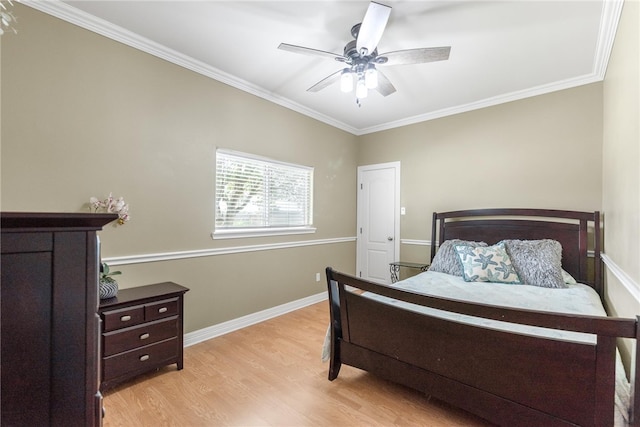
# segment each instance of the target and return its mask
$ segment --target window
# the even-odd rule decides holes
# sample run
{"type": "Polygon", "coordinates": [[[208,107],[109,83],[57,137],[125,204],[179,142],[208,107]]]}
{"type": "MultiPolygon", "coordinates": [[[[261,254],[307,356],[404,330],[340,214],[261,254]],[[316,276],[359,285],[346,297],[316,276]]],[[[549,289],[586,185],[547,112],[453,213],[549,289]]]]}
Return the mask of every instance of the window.
{"type": "Polygon", "coordinates": [[[276,161],[248,154],[219,149],[216,153],[216,180],[215,225],[214,238],[245,237],[278,234],[310,233],[316,231],[312,226],[312,208],[313,168],[276,161]]]}

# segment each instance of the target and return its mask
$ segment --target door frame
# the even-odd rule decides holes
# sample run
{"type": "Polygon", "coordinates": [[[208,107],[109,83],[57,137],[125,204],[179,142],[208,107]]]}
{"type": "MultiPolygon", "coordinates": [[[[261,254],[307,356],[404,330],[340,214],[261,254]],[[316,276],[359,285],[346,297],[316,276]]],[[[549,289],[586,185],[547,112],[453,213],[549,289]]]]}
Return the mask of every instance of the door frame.
{"type": "MultiPolygon", "coordinates": [[[[362,222],[362,213],[363,205],[361,199],[361,193],[360,188],[362,181],[362,175],[366,172],[372,170],[390,168],[394,169],[394,213],[394,261],[398,261],[400,252],[400,193],[401,161],[390,162],[360,166],[357,167],[357,200],[356,213],[357,217],[356,224],[356,275],[361,277],[362,256],[364,256],[365,252],[362,247],[363,242],[361,236],[360,229],[362,222]]],[[[391,283],[390,274],[387,284],[391,283]]]]}

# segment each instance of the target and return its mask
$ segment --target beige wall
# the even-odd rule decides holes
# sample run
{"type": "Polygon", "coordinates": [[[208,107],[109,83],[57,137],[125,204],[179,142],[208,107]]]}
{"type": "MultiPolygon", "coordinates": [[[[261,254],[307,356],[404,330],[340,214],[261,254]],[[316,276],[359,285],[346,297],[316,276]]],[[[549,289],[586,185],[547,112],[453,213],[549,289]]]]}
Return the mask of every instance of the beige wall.
{"type": "MultiPolygon", "coordinates": [[[[132,221],[123,227],[109,227],[101,233],[105,258],[350,237],[355,234],[355,166],[401,160],[402,176],[401,203],[408,211],[401,221],[401,239],[430,240],[431,211],[474,207],[539,207],[605,211],[606,252],[638,283],[638,86],[637,82],[638,46],[638,6],[625,4],[623,19],[605,84],[599,83],[369,135],[357,137],[19,4],[20,33],[1,38],[2,82],[1,210],[82,211],[89,196],[123,195],[131,205],[132,221]],[[215,241],[210,238],[213,225],[214,148],[230,148],[315,167],[315,235],[215,241]],[[340,203],[339,214],[329,207],[340,203]]],[[[191,287],[186,299],[186,332],[192,331],[324,291],[325,285],[313,279],[327,264],[351,273],[355,266],[355,242],[322,245],[119,266],[123,288],[169,280],[191,287]]],[[[618,282],[608,276],[611,305],[624,316],[639,313],[618,282]]],[[[402,259],[425,260],[428,246],[401,245],[402,259]]]]}
{"type": "MultiPolygon", "coordinates": [[[[109,226],[101,233],[103,257],[114,257],[351,237],[355,235],[355,191],[357,147],[354,136],[264,100],[24,6],[17,4],[15,14],[20,17],[19,34],[2,36],[2,123],[1,204],[4,211],[83,211],[90,196],[104,197],[111,191],[130,203],[132,220],[122,227],[109,226]],[[314,222],[318,232],[310,235],[213,241],[210,236],[214,222],[214,155],[216,147],[223,147],[314,167],[314,222]],[[340,204],[340,215],[330,209],[331,201],[340,204]]],[[[120,286],[129,287],[169,280],[192,288],[186,297],[186,332],[191,331],[325,291],[325,281],[315,282],[315,274],[330,265],[352,273],[355,265],[355,242],[121,266],[120,286]]]]}
{"type": "MultiPolygon", "coordinates": [[[[475,208],[508,207],[596,210],[601,209],[602,84],[593,84],[576,88],[364,136],[360,138],[359,165],[364,165],[397,160],[401,162],[401,205],[406,207],[406,215],[401,217],[401,239],[431,240],[431,212],[475,208]]],[[[428,258],[429,246],[401,245],[401,258],[410,261],[423,261],[428,258]]]]}
{"type": "MultiPolygon", "coordinates": [[[[603,180],[603,190],[602,194],[605,230],[604,251],[613,264],[628,278],[626,285],[611,269],[605,269],[609,308],[616,316],[631,317],[640,315],[640,302],[633,295],[640,295],[640,205],[640,11],[639,1],[626,1],[623,10],[604,83],[603,180]]],[[[631,355],[631,346],[627,344],[624,348],[627,360],[631,355]]]]}

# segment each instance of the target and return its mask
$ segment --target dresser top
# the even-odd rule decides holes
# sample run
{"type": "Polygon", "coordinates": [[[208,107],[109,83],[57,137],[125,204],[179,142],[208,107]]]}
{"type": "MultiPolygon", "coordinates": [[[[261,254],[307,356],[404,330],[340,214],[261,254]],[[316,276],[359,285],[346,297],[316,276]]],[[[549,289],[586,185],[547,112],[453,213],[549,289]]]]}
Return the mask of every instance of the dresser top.
{"type": "Polygon", "coordinates": [[[100,301],[100,310],[116,307],[120,305],[124,305],[134,301],[140,301],[162,297],[169,297],[186,293],[190,289],[172,282],[163,282],[154,284],[119,290],[118,294],[113,298],[105,299],[100,301]]]}
{"type": "Polygon", "coordinates": [[[68,213],[46,212],[1,212],[0,217],[2,232],[20,231],[27,230],[31,231],[38,230],[60,230],[67,229],[98,230],[108,223],[117,219],[119,215],[110,213],[68,213]]]}

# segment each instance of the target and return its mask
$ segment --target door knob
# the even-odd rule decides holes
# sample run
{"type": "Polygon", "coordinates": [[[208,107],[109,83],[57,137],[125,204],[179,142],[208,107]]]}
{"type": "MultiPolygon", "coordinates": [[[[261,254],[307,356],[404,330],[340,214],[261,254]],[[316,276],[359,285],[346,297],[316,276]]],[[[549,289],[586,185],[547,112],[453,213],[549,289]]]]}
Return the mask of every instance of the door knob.
{"type": "Polygon", "coordinates": [[[393,241],[393,237],[390,236],[386,239],[389,241],[393,241]]]}

